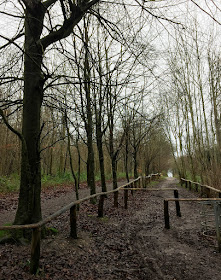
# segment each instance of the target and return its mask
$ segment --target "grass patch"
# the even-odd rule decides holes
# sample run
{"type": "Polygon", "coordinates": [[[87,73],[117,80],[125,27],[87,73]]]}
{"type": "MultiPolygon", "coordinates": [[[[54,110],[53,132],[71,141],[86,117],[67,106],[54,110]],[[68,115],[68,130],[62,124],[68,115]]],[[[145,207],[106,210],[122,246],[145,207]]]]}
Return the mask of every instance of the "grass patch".
{"type": "MultiPolygon", "coordinates": [[[[44,174],[42,176],[42,186],[43,188],[49,186],[57,186],[65,184],[69,184],[74,182],[72,175],[69,171],[64,173],[58,173],[54,175],[50,175],[44,174]]],[[[7,193],[14,192],[19,190],[20,182],[20,175],[18,174],[12,174],[8,176],[0,176],[0,193],[7,193]]],[[[80,175],[80,182],[86,182],[87,180],[87,173],[83,171],[80,175]]],[[[118,179],[126,179],[126,174],[123,172],[117,174],[118,179]]],[[[111,180],[112,178],[112,174],[105,174],[106,178],[106,180],[111,180]]],[[[100,174],[98,174],[94,177],[96,181],[100,181],[100,174]]],[[[130,178],[133,174],[129,174],[130,178]]]]}
{"type": "Polygon", "coordinates": [[[152,181],[147,185],[151,187],[152,187],[156,186],[159,182],[160,181],[152,181]]]}

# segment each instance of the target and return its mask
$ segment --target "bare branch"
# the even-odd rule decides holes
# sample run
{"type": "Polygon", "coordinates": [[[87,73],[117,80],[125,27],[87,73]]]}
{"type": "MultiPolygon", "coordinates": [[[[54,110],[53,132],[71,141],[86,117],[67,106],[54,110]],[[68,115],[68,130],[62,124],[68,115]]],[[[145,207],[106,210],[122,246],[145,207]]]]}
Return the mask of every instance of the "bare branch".
{"type": "Polygon", "coordinates": [[[193,0],[190,1],[192,2],[201,10],[205,13],[217,23],[220,25],[221,25],[221,21],[220,23],[214,16],[209,13],[198,4],[193,0]]]}
{"type": "Polygon", "coordinates": [[[6,47],[11,44],[13,44],[17,47],[23,52],[22,48],[17,44],[15,43],[15,39],[16,40],[21,37],[24,36],[24,32],[20,33],[14,37],[10,39],[2,35],[0,35],[1,39],[2,37],[3,39],[8,41],[9,42],[4,45],[0,47],[0,50],[6,47]]]}
{"type": "Polygon", "coordinates": [[[19,138],[22,142],[24,139],[23,135],[11,126],[8,121],[2,109],[0,109],[0,115],[1,115],[3,120],[5,124],[8,128],[10,130],[19,137],[19,138]]]}
{"type": "Polygon", "coordinates": [[[82,6],[78,6],[73,3],[72,4],[68,3],[70,4],[71,14],[69,18],[65,20],[64,21],[62,26],[57,30],[52,32],[45,37],[41,39],[40,40],[40,46],[41,44],[45,50],[50,44],[51,44],[56,42],[69,36],[73,31],[74,26],[76,26],[82,18],[85,13],[89,9],[95,4],[99,2],[99,0],[94,0],[82,6]]]}

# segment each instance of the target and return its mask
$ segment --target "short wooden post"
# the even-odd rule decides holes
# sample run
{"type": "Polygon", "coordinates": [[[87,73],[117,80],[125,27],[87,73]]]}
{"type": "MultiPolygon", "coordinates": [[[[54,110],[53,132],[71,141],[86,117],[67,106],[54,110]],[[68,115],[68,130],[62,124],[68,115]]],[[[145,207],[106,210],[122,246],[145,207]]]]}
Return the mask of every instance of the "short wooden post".
{"type": "Polygon", "coordinates": [[[148,185],[147,179],[148,179],[145,175],[144,181],[145,179],[145,188],[147,188],[147,183],[148,185]]]}
{"type": "Polygon", "coordinates": [[[210,198],[210,189],[206,187],[205,192],[206,190],[206,197],[209,198],[210,198]]]}
{"type": "Polygon", "coordinates": [[[189,190],[191,191],[192,188],[191,181],[189,181],[189,190]]]}
{"type": "Polygon", "coordinates": [[[141,188],[141,181],[142,177],[139,177],[138,183],[138,187],[141,188]]]}
{"type": "Polygon", "coordinates": [[[117,208],[118,208],[118,191],[114,192],[114,207],[117,208]]]}
{"type": "Polygon", "coordinates": [[[124,208],[127,209],[128,209],[128,192],[127,187],[125,187],[124,192],[124,208]]]}
{"type": "Polygon", "coordinates": [[[75,239],[79,238],[77,236],[77,211],[76,207],[77,208],[75,204],[74,207],[73,205],[70,209],[70,236],[75,239]]]}
{"type": "MultiPolygon", "coordinates": [[[[130,185],[131,189],[132,188],[136,187],[134,185],[134,183],[133,181],[130,185]]],[[[134,191],[132,189],[131,191],[131,195],[133,196],[134,195],[134,191]]]]}
{"type": "Polygon", "coordinates": [[[202,185],[200,185],[200,196],[203,197],[205,193],[205,187],[202,185]]]}
{"type": "Polygon", "coordinates": [[[188,188],[188,183],[189,182],[185,181],[185,187],[188,188]]]}
{"type": "Polygon", "coordinates": [[[219,198],[221,198],[221,192],[219,192],[219,198]]]}
{"type": "Polygon", "coordinates": [[[198,192],[198,184],[196,182],[195,187],[195,191],[198,192]]]}
{"type": "Polygon", "coordinates": [[[221,234],[220,230],[221,220],[221,205],[218,203],[214,205],[215,222],[216,226],[216,233],[217,237],[218,247],[219,252],[221,252],[221,234]]]}
{"type": "Polygon", "coordinates": [[[168,201],[164,200],[164,212],[165,226],[166,229],[170,229],[169,218],[169,212],[168,201]]]}
{"type": "Polygon", "coordinates": [[[99,200],[98,209],[98,217],[103,217],[104,216],[103,209],[104,205],[104,201],[105,195],[101,195],[99,200]]]}
{"type": "Polygon", "coordinates": [[[40,246],[41,232],[41,228],[34,228],[32,231],[31,249],[31,256],[30,269],[30,273],[32,274],[36,274],[38,270],[39,266],[40,252],[40,246]]]}
{"type": "MultiPolygon", "coordinates": [[[[177,216],[180,217],[181,217],[180,205],[179,201],[175,201],[176,211],[177,216]]],[[[177,199],[179,198],[178,190],[174,190],[174,198],[178,198],[177,199]]]]}

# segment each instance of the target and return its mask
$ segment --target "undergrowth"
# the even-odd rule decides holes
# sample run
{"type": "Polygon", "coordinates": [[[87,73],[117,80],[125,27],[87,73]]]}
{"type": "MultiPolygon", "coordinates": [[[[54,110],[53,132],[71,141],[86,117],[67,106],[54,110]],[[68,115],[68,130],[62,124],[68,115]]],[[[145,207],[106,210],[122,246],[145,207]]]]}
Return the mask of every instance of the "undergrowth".
{"type": "MultiPolygon", "coordinates": [[[[50,175],[44,174],[42,176],[42,186],[43,188],[49,186],[56,186],[73,183],[73,178],[70,172],[66,172],[64,173],[58,173],[54,175],[50,175]]],[[[0,193],[7,193],[14,192],[19,190],[20,180],[19,174],[12,174],[8,176],[0,176],[0,193]]],[[[80,175],[80,182],[86,182],[87,180],[87,174],[83,171],[80,175]]],[[[124,173],[118,173],[118,179],[126,178],[125,173],[124,173]]],[[[98,176],[98,173],[95,177],[95,181],[100,181],[100,173],[98,176]]],[[[111,180],[111,174],[106,174],[106,180],[111,180]]]]}

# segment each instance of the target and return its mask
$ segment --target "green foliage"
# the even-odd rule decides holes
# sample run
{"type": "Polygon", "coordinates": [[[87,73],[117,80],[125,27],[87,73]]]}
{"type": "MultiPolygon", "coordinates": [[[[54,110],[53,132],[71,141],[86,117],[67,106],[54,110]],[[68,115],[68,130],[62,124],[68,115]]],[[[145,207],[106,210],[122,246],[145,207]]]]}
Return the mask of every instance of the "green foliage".
{"type": "MultiPolygon", "coordinates": [[[[70,172],[66,172],[64,173],[58,173],[55,175],[45,175],[47,174],[42,175],[42,184],[43,186],[54,185],[58,185],[68,183],[73,183],[74,180],[72,174],[70,172]]],[[[83,171],[80,175],[80,182],[83,182],[87,180],[87,174],[84,172],[83,171]]],[[[78,177],[78,174],[75,175],[78,177]]]]}
{"type": "Polygon", "coordinates": [[[46,228],[46,232],[47,236],[50,235],[54,235],[58,234],[59,231],[55,228],[51,227],[47,227],[49,228],[46,228]]]}
{"type": "MultiPolygon", "coordinates": [[[[190,171],[188,169],[186,172],[186,178],[185,179],[193,181],[193,179],[190,171]]],[[[195,181],[201,183],[201,178],[198,174],[197,176],[196,174],[194,182],[195,181]]]]}
{"type": "MultiPolygon", "coordinates": [[[[58,173],[55,175],[51,175],[43,174],[42,177],[42,185],[43,187],[59,185],[73,183],[73,178],[71,173],[70,172],[66,172],[64,173],[58,173]]],[[[19,190],[20,180],[19,174],[12,174],[9,176],[4,176],[0,177],[0,193],[8,193],[12,192],[17,191],[19,190]]],[[[80,175],[80,182],[84,182],[87,181],[87,176],[86,172],[82,172],[80,175]]],[[[117,173],[118,179],[125,179],[127,175],[123,172],[117,173]]],[[[112,178],[112,174],[106,174],[106,178],[107,180],[111,180],[112,178]]],[[[96,181],[100,181],[100,173],[95,176],[96,181]]],[[[129,174],[130,178],[133,174],[129,174]]]]}
{"type": "Polygon", "coordinates": [[[169,177],[167,176],[161,175],[159,179],[161,181],[165,180],[165,179],[169,177]]]}
{"type": "MultiPolygon", "coordinates": [[[[10,235],[11,234],[10,230],[0,230],[0,239],[4,238],[5,237],[10,235]]],[[[2,226],[9,226],[13,224],[11,223],[7,223],[2,226]]]]}
{"type": "Polygon", "coordinates": [[[17,191],[19,190],[19,175],[17,174],[12,174],[9,176],[1,176],[0,179],[0,192],[3,193],[17,191]]]}
{"type": "Polygon", "coordinates": [[[65,183],[69,183],[73,181],[72,177],[70,173],[66,173],[60,174],[59,173],[55,175],[45,175],[47,174],[42,175],[42,185],[44,186],[53,185],[57,185],[65,183]]]}
{"type": "Polygon", "coordinates": [[[151,181],[148,185],[148,186],[153,187],[159,183],[159,181],[151,181]]]}

